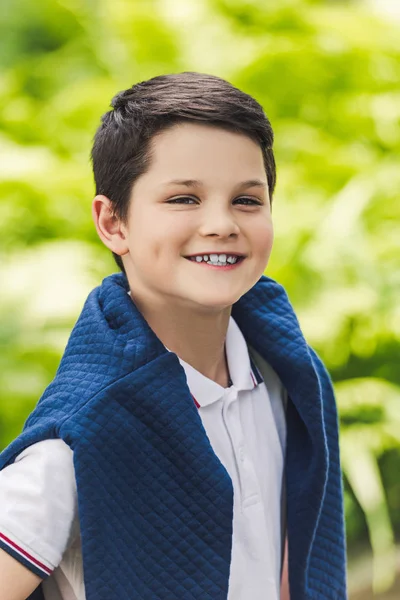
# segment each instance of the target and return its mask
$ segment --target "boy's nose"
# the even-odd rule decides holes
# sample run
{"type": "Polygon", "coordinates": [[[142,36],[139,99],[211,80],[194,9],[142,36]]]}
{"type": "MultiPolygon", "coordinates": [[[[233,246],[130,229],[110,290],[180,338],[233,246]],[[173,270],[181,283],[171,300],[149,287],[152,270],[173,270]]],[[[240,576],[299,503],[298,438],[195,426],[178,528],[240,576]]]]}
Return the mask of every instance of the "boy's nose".
{"type": "Polygon", "coordinates": [[[201,228],[200,228],[202,235],[217,235],[225,237],[232,235],[238,235],[240,232],[240,228],[233,215],[228,211],[223,209],[221,210],[210,211],[208,215],[204,219],[201,228]]]}

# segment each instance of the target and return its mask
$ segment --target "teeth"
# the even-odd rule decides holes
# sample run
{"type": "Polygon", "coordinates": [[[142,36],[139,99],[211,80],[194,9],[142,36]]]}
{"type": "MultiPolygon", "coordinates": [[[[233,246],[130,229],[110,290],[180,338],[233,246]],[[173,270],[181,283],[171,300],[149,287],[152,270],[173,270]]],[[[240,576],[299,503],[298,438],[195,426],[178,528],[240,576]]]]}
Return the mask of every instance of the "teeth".
{"type": "Polygon", "coordinates": [[[207,264],[211,264],[221,266],[228,264],[226,263],[232,264],[236,263],[239,257],[233,256],[228,256],[225,254],[212,254],[210,255],[199,255],[191,258],[191,260],[195,261],[199,263],[202,262],[206,262],[207,264]]]}

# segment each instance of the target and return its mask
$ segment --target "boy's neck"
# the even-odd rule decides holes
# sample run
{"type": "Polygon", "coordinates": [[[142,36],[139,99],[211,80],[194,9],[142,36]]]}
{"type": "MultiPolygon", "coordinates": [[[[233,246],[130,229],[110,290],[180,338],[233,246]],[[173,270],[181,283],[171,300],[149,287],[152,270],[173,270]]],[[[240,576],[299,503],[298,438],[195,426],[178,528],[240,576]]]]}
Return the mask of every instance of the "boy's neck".
{"type": "Polygon", "coordinates": [[[131,289],[131,296],[135,304],[151,328],[164,345],[180,357],[184,361],[205,376],[224,387],[228,387],[229,381],[229,373],[225,348],[225,341],[231,313],[231,306],[213,315],[195,313],[177,306],[173,307],[154,306],[146,300],[145,304],[131,289]]]}

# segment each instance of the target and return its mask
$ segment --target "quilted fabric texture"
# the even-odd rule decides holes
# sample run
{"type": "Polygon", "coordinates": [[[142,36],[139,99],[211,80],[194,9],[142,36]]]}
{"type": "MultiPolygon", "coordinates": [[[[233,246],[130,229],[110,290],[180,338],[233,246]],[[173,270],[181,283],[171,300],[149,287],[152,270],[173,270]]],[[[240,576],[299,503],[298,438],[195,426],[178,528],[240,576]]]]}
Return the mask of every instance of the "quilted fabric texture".
{"type": "MultiPolygon", "coordinates": [[[[22,433],[0,456],[0,469],[13,461],[18,453],[31,444],[43,439],[60,437],[73,449],[77,483],[85,584],[87,600],[227,600],[232,542],[233,492],[231,478],[213,451],[188,388],[184,371],[175,353],[169,353],[151,329],[128,295],[128,281],[121,272],[106,278],[100,286],[92,291],[73,330],[55,377],[28,418],[22,433]]],[[[284,289],[270,278],[262,276],[255,286],[233,306],[232,315],[249,344],[274,368],[288,392],[286,474],[289,550],[289,575],[292,600],[346,600],[345,546],[342,487],[339,458],[337,412],[330,378],[318,357],[307,345],[284,289]]]]}

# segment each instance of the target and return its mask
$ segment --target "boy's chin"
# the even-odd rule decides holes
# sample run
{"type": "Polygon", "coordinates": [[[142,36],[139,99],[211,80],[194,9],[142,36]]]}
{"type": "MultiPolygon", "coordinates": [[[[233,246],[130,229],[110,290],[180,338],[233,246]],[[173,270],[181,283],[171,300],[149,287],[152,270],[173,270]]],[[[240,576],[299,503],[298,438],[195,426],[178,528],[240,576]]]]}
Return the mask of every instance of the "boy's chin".
{"type": "Polygon", "coordinates": [[[196,297],[186,298],[189,302],[191,301],[192,306],[200,312],[219,312],[231,308],[234,303],[238,301],[243,294],[237,295],[239,294],[225,293],[223,294],[211,293],[209,294],[202,294],[196,297]]]}

